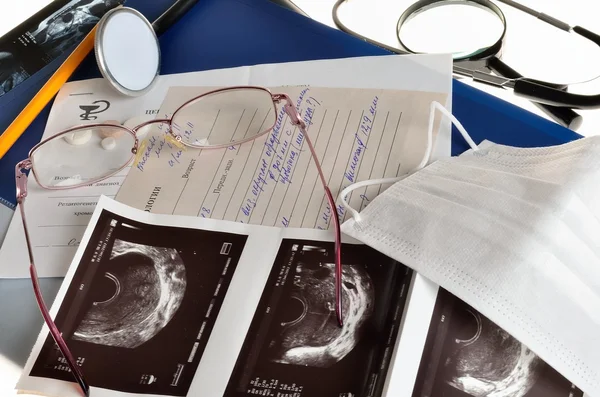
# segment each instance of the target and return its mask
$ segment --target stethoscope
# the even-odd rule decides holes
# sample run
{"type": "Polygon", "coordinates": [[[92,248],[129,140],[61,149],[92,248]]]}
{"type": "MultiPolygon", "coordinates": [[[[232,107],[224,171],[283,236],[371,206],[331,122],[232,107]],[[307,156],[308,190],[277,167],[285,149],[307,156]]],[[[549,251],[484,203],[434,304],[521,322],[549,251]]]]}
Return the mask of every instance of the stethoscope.
{"type": "MultiPolygon", "coordinates": [[[[392,47],[371,39],[351,30],[341,22],[338,16],[338,8],[348,0],[337,0],[332,11],[332,15],[334,22],[339,29],[372,44],[397,54],[417,54],[417,52],[408,47],[402,39],[401,31],[404,25],[416,16],[430,9],[444,6],[460,4],[480,8],[496,16],[502,24],[502,32],[498,40],[491,45],[468,53],[453,53],[453,72],[458,75],[471,78],[475,81],[501,88],[512,89],[515,95],[531,100],[558,122],[571,128],[576,129],[581,122],[581,117],[570,108],[591,109],[600,108],[600,95],[586,95],[571,93],[567,91],[568,86],[524,77],[501,60],[501,54],[504,43],[507,24],[506,19],[500,8],[489,0],[420,0],[414,3],[404,11],[397,22],[396,33],[398,41],[398,47],[392,47]]],[[[564,22],[511,0],[497,0],[535,17],[559,29],[569,32],[573,32],[587,39],[600,46],[600,36],[579,26],[572,27],[564,22]]]]}

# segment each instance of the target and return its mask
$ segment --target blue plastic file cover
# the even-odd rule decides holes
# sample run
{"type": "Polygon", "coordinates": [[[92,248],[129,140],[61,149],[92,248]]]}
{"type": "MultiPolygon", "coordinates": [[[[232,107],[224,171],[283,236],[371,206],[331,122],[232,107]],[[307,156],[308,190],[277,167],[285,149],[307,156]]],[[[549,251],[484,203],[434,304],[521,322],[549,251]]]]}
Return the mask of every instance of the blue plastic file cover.
{"type": "MultiPolygon", "coordinates": [[[[180,21],[161,36],[162,65],[161,74],[169,74],[255,64],[389,54],[383,50],[299,15],[265,0],[201,0],[180,21]]],[[[476,142],[487,139],[500,143],[524,147],[553,145],[580,138],[576,133],[455,80],[453,86],[453,112],[472,135],[476,142]]],[[[0,196],[14,201],[14,182],[10,173],[6,174],[16,161],[26,157],[27,150],[40,139],[48,113],[46,110],[32,125],[25,136],[6,158],[10,166],[1,165],[3,181],[0,196]]],[[[93,58],[89,58],[74,77],[80,79],[100,76],[93,58]]],[[[467,148],[460,135],[453,131],[452,154],[459,154],[467,148]]],[[[151,2],[130,0],[130,5],[139,3],[148,9],[159,6],[151,2]]]]}

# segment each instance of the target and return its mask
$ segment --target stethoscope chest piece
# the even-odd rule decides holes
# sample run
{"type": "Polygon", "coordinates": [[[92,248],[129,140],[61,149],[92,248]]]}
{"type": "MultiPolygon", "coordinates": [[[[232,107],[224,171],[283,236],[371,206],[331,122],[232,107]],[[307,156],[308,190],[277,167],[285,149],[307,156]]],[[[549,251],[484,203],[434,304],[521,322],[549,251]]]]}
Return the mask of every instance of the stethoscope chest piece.
{"type": "Polygon", "coordinates": [[[149,91],[155,83],[160,71],[160,49],[157,37],[152,26],[142,14],[133,9],[125,7],[118,7],[107,13],[98,24],[95,39],[95,50],[98,66],[103,76],[111,86],[124,95],[133,96],[139,96],[149,91]]]}

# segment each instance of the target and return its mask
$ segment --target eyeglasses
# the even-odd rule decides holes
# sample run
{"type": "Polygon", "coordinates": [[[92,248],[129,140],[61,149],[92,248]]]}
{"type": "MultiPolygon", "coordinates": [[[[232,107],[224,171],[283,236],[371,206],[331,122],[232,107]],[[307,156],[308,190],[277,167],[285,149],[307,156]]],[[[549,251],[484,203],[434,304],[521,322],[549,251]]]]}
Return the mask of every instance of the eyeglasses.
{"type": "Polygon", "coordinates": [[[89,185],[110,177],[126,167],[140,150],[137,132],[150,124],[167,124],[166,135],[176,143],[199,149],[224,148],[253,140],[271,131],[277,122],[277,105],[283,101],[283,108],[293,125],[301,131],[313,158],[329,204],[332,210],[335,235],[335,310],[338,322],[342,326],[343,318],[341,296],[341,250],[340,225],[333,196],[321,168],[313,145],[306,131],[306,127],[288,94],[273,94],[266,88],[251,86],[240,86],[214,90],[196,97],[182,104],[169,118],[152,120],[131,128],[109,124],[91,124],[67,129],[41,142],[30,150],[29,157],[16,165],[17,202],[20,208],[27,243],[30,262],[30,273],[34,291],[39,308],[52,336],[85,396],[89,396],[89,386],[60,332],[51,317],[41,294],[24,208],[24,204],[27,193],[27,175],[24,171],[31,170],[37,183],[44,189],[70,189],[89,185]],[[232,137],[215,130],[216,120],[239,120],[241,112],[250,110],[255,113],[243,137],[232,137]],[[193,114],[194,125],[188,121],[193,114]]]}

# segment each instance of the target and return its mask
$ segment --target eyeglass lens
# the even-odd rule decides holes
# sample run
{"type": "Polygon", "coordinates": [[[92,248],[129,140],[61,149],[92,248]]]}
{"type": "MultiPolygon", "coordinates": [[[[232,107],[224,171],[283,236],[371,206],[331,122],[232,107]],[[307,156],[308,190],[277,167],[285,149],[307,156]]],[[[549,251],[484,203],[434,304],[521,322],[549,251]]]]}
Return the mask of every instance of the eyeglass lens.
{"type": "Polygon", "coordinates": [[[73,187],[93,182],[111,175],[127,164],[133,157],[132,149],[135,145],[135,136],[125,128],[117,126],[104,125],[102,126],[90,126],[57,135],[34,150],[31,156],[34,174],[39,184],[46,188],[58,188],[73,187]]]}
{"type": "Polygon", "coordinates": [[[252,139],[270,130],[276,122],[275,107],[270,93],[264,89],[244,88],[242,89],[230,89],[211,93],[192,100],[178,109],[172,116],[172,127],[175,134],[181,136],[182,142],[188,145],[203,147],[223,147],[252,139]],[[231,134],[224,131],[231,131],[231,134]]]}

